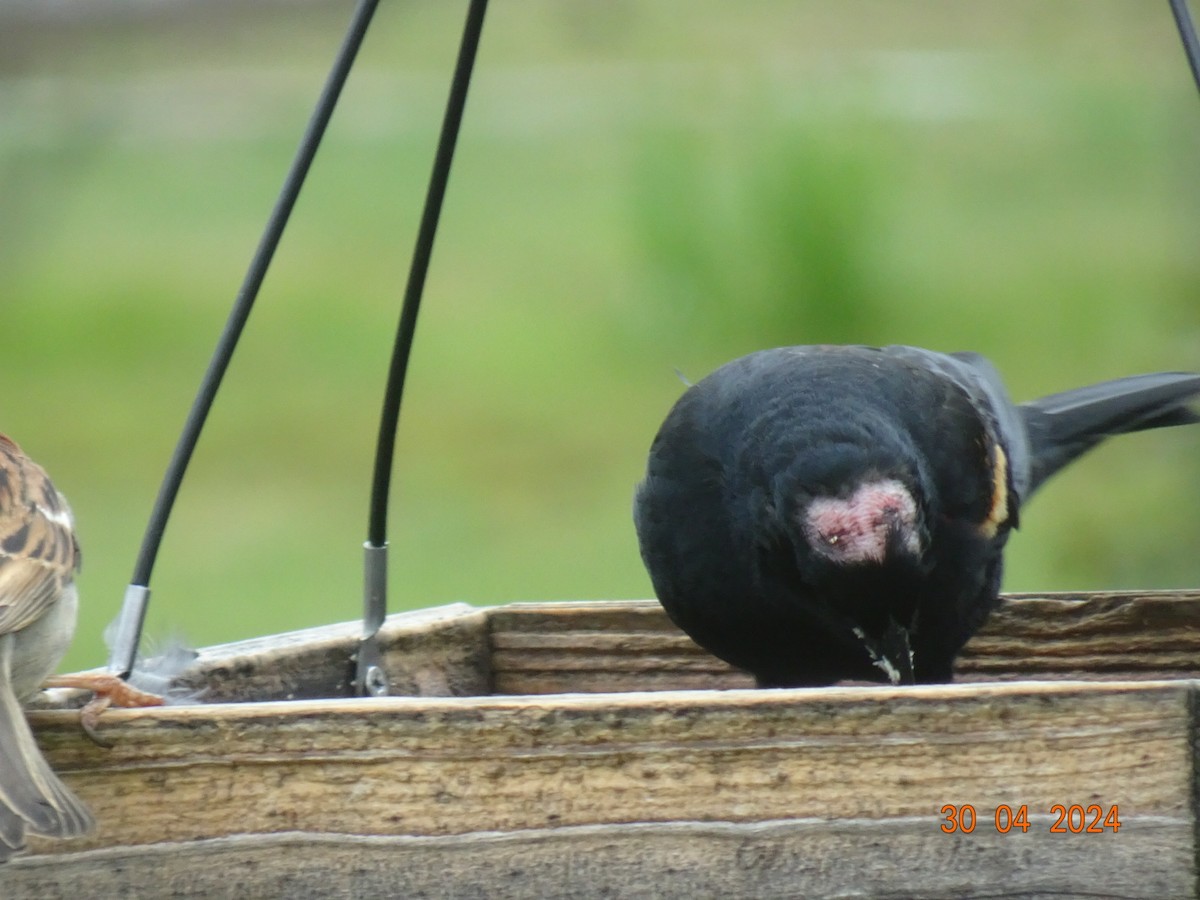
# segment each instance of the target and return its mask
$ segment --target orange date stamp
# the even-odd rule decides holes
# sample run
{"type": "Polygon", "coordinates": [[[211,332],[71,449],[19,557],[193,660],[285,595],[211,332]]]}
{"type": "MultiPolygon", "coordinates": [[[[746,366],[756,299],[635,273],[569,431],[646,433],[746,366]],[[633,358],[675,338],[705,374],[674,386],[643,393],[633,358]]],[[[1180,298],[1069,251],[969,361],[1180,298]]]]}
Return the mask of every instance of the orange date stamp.
{"type": "MultiPolygon", "coordinates": [[[[1097,804],[1055,804],[1050,807],[1048,818],[1054,818],[1047,830],[1053,834],[1093,834],[1116,833],[1121,826],[1117,803],[1107,807],[1097,804]]],[[[941,807],[940,814],[943,818],[939,828],[945,833],[973,833],[981,823],[981,816],[972,804],[946,804],[941,807]]],[[[1006,834],[1015,831],[1026,834],[1036,825],[1030,822],[1028,804],[1021,804],[1015,807],[1001,803],[992,812],[992,823],[997,833],[1006,834]]]]}

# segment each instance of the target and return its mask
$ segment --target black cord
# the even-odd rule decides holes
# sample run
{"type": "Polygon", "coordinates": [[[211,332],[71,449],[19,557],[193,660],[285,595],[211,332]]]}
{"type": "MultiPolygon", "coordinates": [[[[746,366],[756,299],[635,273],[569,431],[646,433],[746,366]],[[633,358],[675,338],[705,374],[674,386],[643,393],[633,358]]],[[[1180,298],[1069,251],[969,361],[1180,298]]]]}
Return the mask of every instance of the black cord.
{"type": "Polygon", "coordinates": [[[414,337],[417,317],[471,76],[488,0],[472,0],[468,12],[440,136],[405,293],[385,391],[375,458],[368,531],[368,546],[380,548],[386,545],[388,504],[396,434],[407,369],[414,337]]]}
{"type": "Polygon", "coordinates": [[[376,8],[379,0],[359,0],[344,39],[305,132],[198,391],[169,464],[145,532],[120,618],[110,661],[110,670],[124,678],[132,668],[143,623],[149,582],[169,517],[199,436],[296,201],[376,8]],[[133,610],[133,596],[141,596],[140,609],[133,610]]]}
{"type": "Polygon", "coordinates": [[[1183,43],[1186,56],[1198,89],[1200,89],[1200,45],[1189,9],[1187,0],[1169,0],[1178,30],[1183,43]]]}

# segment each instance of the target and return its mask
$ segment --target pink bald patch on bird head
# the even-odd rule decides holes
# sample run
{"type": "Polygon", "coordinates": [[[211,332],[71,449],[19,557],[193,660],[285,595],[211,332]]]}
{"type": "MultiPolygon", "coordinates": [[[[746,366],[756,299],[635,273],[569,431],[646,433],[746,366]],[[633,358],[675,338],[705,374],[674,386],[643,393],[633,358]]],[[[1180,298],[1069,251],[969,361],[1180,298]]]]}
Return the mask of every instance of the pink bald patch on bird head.
{"type": "Polygon", "coordinates": [[[809,543],[820,555],[838,564],[882,563],[890,552],[897,549],[915,555],[921,552],[917,507],[910,492],[898,481],[888,479],[863,484],[847,497],[819,497],[810,502],[803,515],[802,526],[809,543]]]}

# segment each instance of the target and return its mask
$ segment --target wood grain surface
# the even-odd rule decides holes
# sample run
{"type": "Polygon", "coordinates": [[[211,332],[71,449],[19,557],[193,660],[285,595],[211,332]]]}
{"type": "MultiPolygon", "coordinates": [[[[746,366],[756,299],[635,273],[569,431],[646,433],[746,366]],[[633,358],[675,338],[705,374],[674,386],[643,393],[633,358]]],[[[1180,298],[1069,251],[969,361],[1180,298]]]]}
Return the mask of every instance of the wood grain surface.
{"type": "Polygon", "coordinates": [[[391,618],[382,633],[389,677],[413,695],[361,700],[345,696],[356,623],[207,649],[184,681],[225,702],[106,712],[99,727],[111,750],[86,741],[71,708],[35,710],[30,718],[52,765],[92,808],[100,825],[92,835],[69,843],[32,839],[29,853],[0,869],[0,897],[158,896],[339,897],[845,897],[1192,897],[1196,887],[1196,593],[1013,599],[974,644],[962,667],[967,683],[903,688],[866,686],[760,691],[676,632],[655,603],[520,604],[481,611],[464,605],[391,618]],[[1057,805],[1118,809],[1119,830],[1052,834],[1057,805]],[[976,814],[974,831],[945,834],[943,807],[970,805],[976,814]],[[995,815],[1001,805],[1028,811],[1029,828],[1000,833],[995,815]]]}

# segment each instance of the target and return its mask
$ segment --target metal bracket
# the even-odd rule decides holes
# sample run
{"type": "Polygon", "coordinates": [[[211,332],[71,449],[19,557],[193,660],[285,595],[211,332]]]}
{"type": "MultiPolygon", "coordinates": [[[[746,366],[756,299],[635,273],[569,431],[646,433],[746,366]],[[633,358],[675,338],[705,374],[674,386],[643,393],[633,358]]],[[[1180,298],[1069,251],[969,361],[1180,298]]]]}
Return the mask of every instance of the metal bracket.
{"type": "Polygon", "coordinates": [[[112,639],[108,667],[111,674],[126,680],[134,668],[143,625],[150,597],[150,589],[145,585],[129,584],[126,589],[121,609],[115,622],[112,639]]]}
{"type": "Polygon", "coordinates": [[[378,633],[386,617],[387,603],[387,544],[375,546],[366,541],[364,545],[364,601],[363,634],[357,650],[355,687],[358,696],[386,696],[390,691],[378,641],[378,633]]]}

